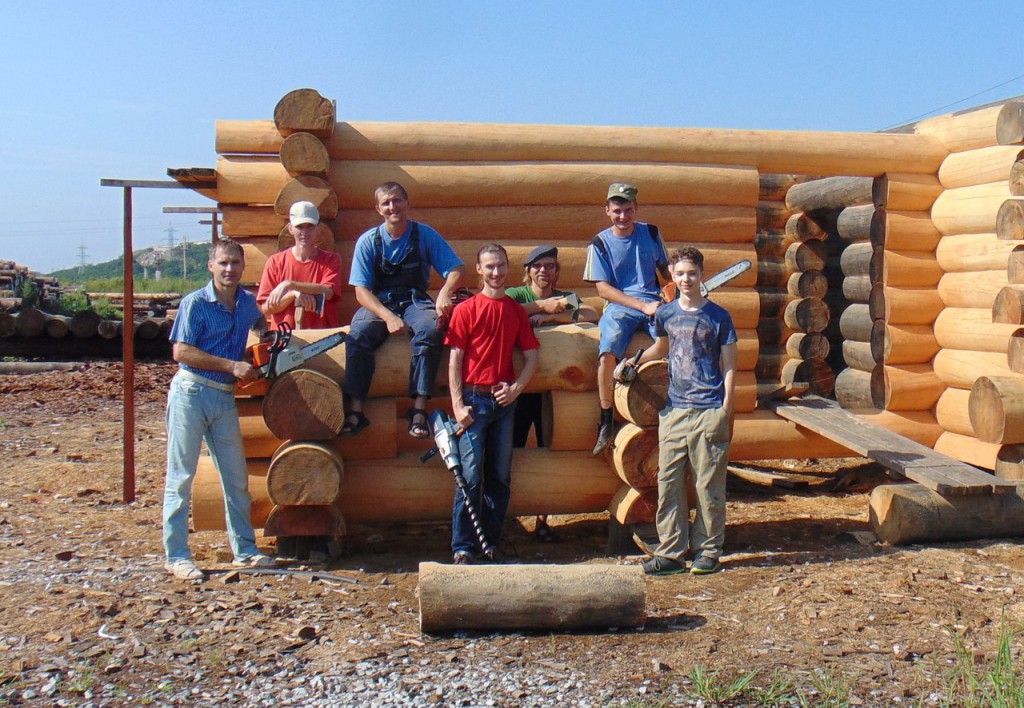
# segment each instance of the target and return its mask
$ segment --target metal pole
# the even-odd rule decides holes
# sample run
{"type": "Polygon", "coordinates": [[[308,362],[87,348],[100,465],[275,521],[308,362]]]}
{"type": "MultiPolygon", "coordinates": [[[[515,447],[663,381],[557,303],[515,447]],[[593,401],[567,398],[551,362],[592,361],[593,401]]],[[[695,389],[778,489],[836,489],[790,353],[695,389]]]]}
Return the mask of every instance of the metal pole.
{"type": "Polygon", "coordinates": [[[212,244],[215,246],[218,242],[219,238],[218,227],[218,215],[215,211],[212,215],[211,225],[212,231],[212,244]]]}
{"type": "Polygon", "coordinates": [[[135,502],[135,457],[134,352],[134,292],[133,269],[132,204],[132,187],[124,186],[123,244],[124,252],[124,302],[122,334],[123,352],[123,378],[124,422],[123,433],[124,443],[123,500],[125,504],[135,502]]]}

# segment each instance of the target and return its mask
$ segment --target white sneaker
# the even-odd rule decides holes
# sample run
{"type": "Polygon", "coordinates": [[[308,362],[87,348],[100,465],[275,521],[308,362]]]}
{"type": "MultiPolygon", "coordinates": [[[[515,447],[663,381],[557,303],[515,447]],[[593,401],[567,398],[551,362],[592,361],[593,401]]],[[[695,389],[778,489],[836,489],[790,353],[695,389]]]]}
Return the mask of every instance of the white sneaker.
{"type": "Polygon", "coordinates": [[[165,564],[165,569],[177,578],[182,580],[195,581],[206,580],[206,573],[196,566],[193,560],[189,559],[182,559],[174,562],[169,562],[165,564]]]}
{"type": "Polygon", "coordinates": [[[257,554],[250,556],[233,560],[232,565],[238,567],[243,567],[264,568],[275,567],[277,564],[276,560],[264,554],[257,554]]]}

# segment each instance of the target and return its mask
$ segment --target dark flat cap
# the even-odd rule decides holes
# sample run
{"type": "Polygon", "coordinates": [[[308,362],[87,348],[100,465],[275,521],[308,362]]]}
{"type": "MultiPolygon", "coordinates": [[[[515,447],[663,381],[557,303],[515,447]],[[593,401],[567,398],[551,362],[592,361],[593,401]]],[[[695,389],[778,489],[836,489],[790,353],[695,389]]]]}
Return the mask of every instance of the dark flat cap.
{"type": "Polygon", "coordinates": [[[524,267],[528,267],[538,260],[543,257],[551,257],[557,259],[557,255],[558,251],[556,247],[548,245],[541,245],[533,249],[528,255],[524,263],[524,267]]]}

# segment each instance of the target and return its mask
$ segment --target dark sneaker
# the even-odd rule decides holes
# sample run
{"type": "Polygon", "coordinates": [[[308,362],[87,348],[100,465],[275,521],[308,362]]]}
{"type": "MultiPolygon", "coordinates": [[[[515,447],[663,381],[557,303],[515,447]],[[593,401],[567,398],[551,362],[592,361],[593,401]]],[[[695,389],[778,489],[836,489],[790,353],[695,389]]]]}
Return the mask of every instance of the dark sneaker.
{"type": "Polygon", "coordinates": [[[700,555],[692,563],[690,572],[695,575],[712,574],[720,571],[722,567],[720,561],[716,558],[700,555]]]}
{"type": "Polygon", "coordinates": [[[686,567],[684,562],[679,561],[661,556],[654,556],[642,562],[642,567],[645,574],[650,575],[666,575],[682,573],[686,573],[686,567]]]}
{"type": "Polygon", "coordinates": [[[613,439],[614,433],[614,423],[601,423],[598,429],[597,440],[592,453],[595,456],[600,455],[606,449],[613,439]]]}
{"type": "Polygon", "coordinates": [[[473,561],[471,554],[464,551],[460,551],[455,553],[453,557],[453,565],[471,565],[473,561]]]}

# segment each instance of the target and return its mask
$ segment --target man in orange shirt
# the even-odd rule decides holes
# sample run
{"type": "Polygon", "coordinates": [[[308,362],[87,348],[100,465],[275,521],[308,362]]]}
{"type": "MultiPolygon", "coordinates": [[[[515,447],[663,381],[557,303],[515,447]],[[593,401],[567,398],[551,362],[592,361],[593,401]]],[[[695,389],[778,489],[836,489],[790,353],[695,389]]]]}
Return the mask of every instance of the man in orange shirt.
{"type": "Polygon", "coordinates": [[[275,330],[283,323],[296,327],[296,308],[303,308],[301,327],[309,329],[339,327],[340,323],[337,301],[341,293],[341,258],[337,253],[319,249],[316,242],[319,225],[319,214],[315,205],[305,200],[293,204],[290,210],[288,229],[295,242],[292,247],[272,255],[264,268],[256,302],[275,330]]]}

